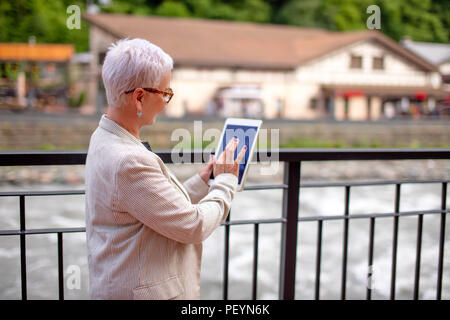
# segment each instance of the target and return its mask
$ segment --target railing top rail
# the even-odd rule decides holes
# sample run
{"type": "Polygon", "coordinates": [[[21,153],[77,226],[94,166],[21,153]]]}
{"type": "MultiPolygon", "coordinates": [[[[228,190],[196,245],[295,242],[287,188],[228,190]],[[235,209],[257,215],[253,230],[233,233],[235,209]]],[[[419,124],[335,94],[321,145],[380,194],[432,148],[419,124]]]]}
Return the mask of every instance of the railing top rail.
{"type": "MultiPolygon", "coordinates": [[[[252,159],[258,162],[265,161],[274,160],[274,156],[277,155],[277,160],[285,162],[308,161],[353,160],[404,160],[427,159],[450,159],[450,148],[352,148],[348,149],[338,148],[293,148],[289,149],[276,149],[272,150],[258,149],[254,154],[252,159]]],[[[55,150],[47,151],[26,150],[22,151],[0,151],[0,166],[52,165],[81,165],[85,164],[87,154],[87,150],[55,150]]],[[[215,151],[209,151],[196,149],[191,152],[188,152],[191,163],[198,163],[215,151]]],[[[172,156],[172,150],[153,150],[165,163],[173,163],[172,156]]],[[[184,155],[181,151],[179,154],[184,155]]]]}

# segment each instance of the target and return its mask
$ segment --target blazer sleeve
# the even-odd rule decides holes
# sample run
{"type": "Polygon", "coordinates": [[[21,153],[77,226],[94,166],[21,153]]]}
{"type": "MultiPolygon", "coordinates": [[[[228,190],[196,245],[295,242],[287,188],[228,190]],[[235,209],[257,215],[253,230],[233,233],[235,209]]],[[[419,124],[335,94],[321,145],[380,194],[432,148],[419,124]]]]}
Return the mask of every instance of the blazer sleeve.
{"type": "Polygon", "coordinates": [[[182,243],[199,243],[206,239],[225,219],[229,211],[236,190],[238,178],[230,173],[221,174],[215,178],[215,182],[210,188],[209,192],[198,204],[194,204],[187,200],[180,190],[173,186],[162,172],[157,160],[141,154],[130,156],[128,155],[121,160],[116,173],[116,196],[113,205],[117,210],[129,213],[148,227],[166,237],[182,243]]]}
{"type": "Polygon", "coordinates": [[[191,200],[193,204],[197,204],[201,199],[207,195],[210,187],[207,183],[205,183],[198,173],[193,176],[185,181],[183,184],[184,187],[188,193],[191,200]]]}

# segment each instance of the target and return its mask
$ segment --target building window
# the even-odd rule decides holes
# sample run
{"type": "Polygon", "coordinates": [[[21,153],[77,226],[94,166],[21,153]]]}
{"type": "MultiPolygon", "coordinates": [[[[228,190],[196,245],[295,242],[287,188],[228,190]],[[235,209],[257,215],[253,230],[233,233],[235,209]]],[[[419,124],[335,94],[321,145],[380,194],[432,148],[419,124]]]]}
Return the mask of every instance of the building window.
{"type": "Polygon", "coordinates": [[[351,57],[350,64],[350,68],[355,69],[361,69],[362,67],[362,56],[358,56],[352,55],[351,57]]]}
{"type": "Polygon", "coordinates": [[[102,52],[98,54],[98,62],[101,66],[102,65],[106,56],[106,52],[102,52]]]}
{"type": "Polygon", "coordinates": [[[318,105],[318,101],[317,98],[311,98],[310,101],[310,106],[309,104],[310,109],[315,110],[316,110],[318,105]]]}
{"type": "Polygon", "coordinates": [[[56,71],[56,64],[54,63],[50,63],[45,66],[43,77],[51,77],[55,75],[56,71]]]}
{"type": "Polygon", "coordinates": [[[4,63],[0,63],[0,78],[5,78],[7,77],[6,72],[6,67],[4,63]]]}
{"type": "Polygon", "coordinates": [[[373,69],[376,70],[383,70],[384,68],[384,57],[373,57],[372,66],[373,69]]]}

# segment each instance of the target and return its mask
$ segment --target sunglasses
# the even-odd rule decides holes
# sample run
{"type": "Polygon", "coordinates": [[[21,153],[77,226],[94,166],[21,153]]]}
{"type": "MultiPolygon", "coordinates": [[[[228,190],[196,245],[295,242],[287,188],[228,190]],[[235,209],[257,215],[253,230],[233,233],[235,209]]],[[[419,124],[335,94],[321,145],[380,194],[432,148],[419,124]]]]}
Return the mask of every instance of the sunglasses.
{"type": "MultiPolygon", "coordinates": [[[[166,103],[169,103],[174,94],[173,90],[170,88],[167,89],[167,91],[163,91],[152,88],[141,88],[144,90],[153,93],[162,94],[164,99],[166,103]]],[[[137,89],[134,89],[126,91],[123,93],[127,94],[135,91],[137,89]]]]}

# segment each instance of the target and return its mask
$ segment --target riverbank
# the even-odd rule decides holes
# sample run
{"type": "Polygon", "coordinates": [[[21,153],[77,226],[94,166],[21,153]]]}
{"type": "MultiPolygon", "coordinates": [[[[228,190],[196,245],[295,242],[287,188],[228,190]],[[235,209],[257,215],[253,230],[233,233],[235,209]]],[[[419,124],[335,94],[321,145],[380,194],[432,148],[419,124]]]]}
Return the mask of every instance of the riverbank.
{"type": "MultiPolygon", "coordinates": [[[[302,182],[309,181],[352,181],[385,180],[409,180],[432,179],[450,179],[450,160],[407,160],[403,161],[338,161],[302,162],[301,175],[302,182]]],[[[29,186],[44,184],[84,185],[84,166],[80,165],[72,166],[45,166],[23,167],[0,167],[0,185],[25,185],[29,186]]],[[[281,183],[283,178],[283,163],[272,164],[272,174],[268,175],[261,174],[269,168],[267,163],[251,164],[248,175],[248,184],[281,183]]],[[[205,164],[168,164],[169,168],[182,182],[203,168],[205,164]]]]}
{"type": "MultiPolygon", "coordinates": [[[[341,148],[364,147],[450,147],[450,122],[442,120],[427,120],[357,121],[311,120],[297,120],[263,119],[262,129],[267,129],[267,144],[274,146],[277,142],[271,140],[271,130],[278,130],[279,136],[279,147],[284,148],[311,147],[330,147],[341,148]]],[[[59,150],[88,149],[90,137],[98,125],[100,115],[92,116],[71,114],[10,113],[0,112],[0,150],[59,150]]],[[[177,119],[158,117],[153,125],[142,128],[140,134],[142,140],[149,141],[153,149],[170,149],[179,143],[180,139],[171,140],[173,133],[177,130],[184,129],[190,131],[192,144],[194,140],[199,141],[199,145],[205,147],[211,141],[201,141],[203,137],[195,137],[193,128],[203,136],[208,129],[215,129],[220,133],[223,127],[225,119],[211,118],[189,118],[177,119]]]]}

